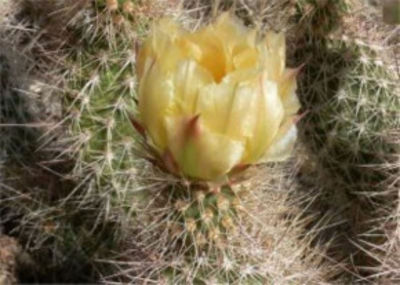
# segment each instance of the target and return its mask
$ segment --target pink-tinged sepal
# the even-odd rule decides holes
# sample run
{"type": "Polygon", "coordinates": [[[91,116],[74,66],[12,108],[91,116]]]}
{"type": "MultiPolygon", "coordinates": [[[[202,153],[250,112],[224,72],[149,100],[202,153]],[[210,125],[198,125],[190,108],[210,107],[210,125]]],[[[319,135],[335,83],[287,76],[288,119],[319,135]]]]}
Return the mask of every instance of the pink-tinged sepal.
{"type": "Polygon", "coordinates": [[[134,128],[142,137],[146,138],[146,131],[144,127],[131,115],[129,115],[129,119],[131,123],[134,128]]]}
{"type": "Polygon", "coordinates": [[[295,68],[291,68],[286,70],[286,71],[283,75],[282,79],[284,80],[282,81],[294,81],[303,70],[306,64],[307,63],[304,63],[299,66],[295,68]]]}
{"type": "Polygon", "coordinates": [[[199,120],[200,120],[200,115],[197,115],[191,118],[187,121],[184,133],[185,139],[190,139],[198,137],[201,133],[201,128],[199,120]]]}
{"type": "Polygon", "coordinates": [[[306,64],[307,63],[302,63],[301,65],[296,68],[293,69],[293,73],[296,78],[300,73],[301,72],[302,72],[306,64]]]}
{"type": "Polygon", "coordinates": [[[311,111],[307,110],[301,114],[294,116],[293,121],[294,124],[296,124],[304,118],[304,117],[311,111]]]}
{"type": "Polygon", "coordinates": [[[243,172],[247,170],[251,165],[249,164],[239,164],[234,167],[233,168],[230,172],[230,175],[233,176],[234,176],[243,172]]]}
{"type": "Polygon", "coordinates": [[[171,151],[167,149],[164,153],[162,157],[162,159],[167,170],[171,173],[175,174],[179,174],[179,166],[174,157],[171,151]]]}

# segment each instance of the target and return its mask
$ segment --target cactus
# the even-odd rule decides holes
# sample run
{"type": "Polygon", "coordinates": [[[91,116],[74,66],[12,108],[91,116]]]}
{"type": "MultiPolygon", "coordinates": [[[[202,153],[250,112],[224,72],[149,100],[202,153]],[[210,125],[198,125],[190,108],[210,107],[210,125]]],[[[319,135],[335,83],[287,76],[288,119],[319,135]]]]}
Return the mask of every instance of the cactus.
{"type": "Polygon", "coordinates": [[[9,157],[10,156],[21,159],[23,155],[32,151],[30,147],[30,142],[36,139],[37,135],[35,128],[28,125],[32,124],[32,113],[29,107],[30,104],[24,95],[22,90],[26,89],[26,79],[24,75],[25,64],[22,58],[12,51],[11,46],[0,43],[0,91],[1,95],[0,102],[0,128],[3,132],[0,141],[0,146],[2,150],[1,156],[9,157]]]}
{"type": "MultiPolygon", "coordinates": [[[[37,2],[23,1],[21,10],[13,11],[37,29],[30,29],[27,38],[23,28],[12,35],[6,27],[0,31],[6,43],[1,45],[1,80],[2,86],[0,104],[1,123],[0,128],[5,130],[0,139],[2,148],[1,161],[0,200],[1,224],[5,229],[6,233],[18,239],[22,246],[31,256],[33,260],[26,269],[21,271],[20,282],[96,282],[99,278],[98,269],[107,275],[107,268],[94,262],[116,249],[123,236],[118,225],[107,212],[107,201],[101,196],[88,196],[89,192],[96,188],[93,180],[80,180],[86,172],[77,177],[73,176],[70,156],[68,150],[70,139],[66,135],[59,103],[54,95],[59,96],[59,82],[64,80],[60,67],[66,54],[65,47],[72,43],[65,40],[66,30],[60,28],[60,24],[72,20],[67,15],[83,2],[68,1],[53,3],[46,1],[37,2]],[[20,58],[24,58],[26,64],[22,66],[20,58]],[[25,75],[20,69],[28,69],[25,75]],[[54,53],[53,48],[62,48],[54,53]],[[54,15],[59,17],[57,22],[54,15]]],[[[8,19],[13,24],[11,12],[8,19]]],[[[73,25],[77,34],[77,26],[73,25]]]]}
{"type": "MultiPolygon", "coordinates": [[[[352,248],[350,260],[355,271],[364,277],[377,273],[369,269],[379,267],[380,259],[375,256],[376,250],[385,243],[384,231],[377,225],[376,216],[387,217],[383,212],[392,212],[393,203],[395,192],[392,188],[398,167],[396,160],[400,150],[398,144],[390,139],[390,134],[400,128],[400,121],[398,111],[400,107],[399,86],[393,69],[388,63],[382,60],[384,51],[357,39],[351,41],[347,36],[340,37],[334,34],[330,21],[323,22],[309,20],[310,26],[298,35],[299,47],[295,54],[298,63],[305,63],[299,85],[300,97],[306,114],[300,124],[302,141],[306,146],[318,165],[319,179],[317,183],[331,185],[326,189],[337,193],[324,193],[324,203],[337,208],[347,204],[345,208],[348,233],[355,242],[348,247],[352,248]],[[341,199],[337,199],[339,191],[341,199]],[[320,33],[321,29],[326,31],[320,33]]],[[[299,13],[297,19],[306,19],[308,15],[299,13]]],[[[343,18],[345,13],[337,13],[338,17],[343,18]]],[[[324,10],[320,13],[329,13],[324,10]]]]}
{"type": "MultiPolygon", "coordinates": [[[[292,195],[295,189],[291,182],[293,175],[279,165],[269,165],[252,176],[249,184],[240,179],[214,187],[206,184],[193,183],[167,174],[148,162],[148,153],[143,151],[143,140],[133,130],[129,115],[135,112],[136,85],[135,68],[136,41],[146,32],[148,21],[137,21],[135,11],[139,4],[135,1],[108,1],[79,1],[82,5],[75,6],[68,1],[56,2],[56,11],[68,11],[43,13],[50,24],[58,21],[45,15],[56,15],[62,19],[68,19],[71,11],[79,11],[72,20],[60,23],[67,25],[69,53],[63,49],[57,58],[66,67],[61,76],[64,92],[63,132],[58,139],[61,144],[56,146],[56,157],[43,157],[54,162],[61,159],[61,164],[54,163],[47,171],[34,169],[36,163],[25,168],[9,167],[6,181],[9,186],[2,192],[4,201],[12,201],[6,208],[9,225],[20,219],[10,232],[19,238],[42,268],[31,271],[41,276],[28,276],[24,278],[46,281],[67,282],[98,281],[102,276],[104,282],[132,282],[201,283],[260,284],[270,283],[297,284],[326,281],[328,273],[320,258],[323,254],[314,243],[313,235],[317,228],[303,234],[308,221],[301,217],[301,210],[293,206],[292,195]]],[[[42,11],[33,1],[28,1],[32,11],[42,11]]],[[[53,33],[49,38],[58,39],[53,33]]]]}
{"type": "Polygon", "coordinates": [[[304,72],[304,83],[301,90],[305,106],[310,113],[304,121],[307,138],[313,149],[319,152],[320,158],[329,169],[343,180],[348,187],[355,187],[354,191],[365,191],[369,188],[374,189],[384,178],[384,173],[365,166],[370,165],[390,163],[399,150],[397,145],[388,141],[385,137],[385,133],[399,128],[400,124],[398,113],[400,106],[400,100],[396,94],[397,87],[391,71],[386,68],[376,57],[371,49],[363,45],[346,41],[334,40],[327,43],[329,54],[323,53],[318,53],[318,49],[313,50],[313,58],[304,72]]]}
{"type": "MultiPolygon", "coordinates": [[[[400,211],[398,198],[392,201],[391,205],[381,210],[375,214],[386,218],[381,220],[379,226],[375,225],[374,229],[370,232],[374,234],[379,231],[381,240],[379,244],[370,248],[368,248],[369,243],[368,232],[362,238],[360,244],[363,248],[367,248],[368,253],[372,255],[374,259],[379,261],[378,265],[374,268],[372,268],[372,280],[383,283],[394,284],[400,280],[400,250],[399,227],[400,226],[398,217],[400,211]]],[[[393,182],[388,190],[393,192],[395,196],[400,188],[398,180],[398,174],[393,177],[392,182],[393,182]]],[[[400,142],[400,128],[393,133],[393,139],[398,145],[400,142]]],[[[391,166],[395,169],[399,169],[400,165],[399,158],[396,165],[391,166]]]]}
{"type": "MultiPolygon", "coordinates": [[[[119,134],[133,133],[129,121],[124,120],[128,107],[116,91],[106,97],[107,88],[118,86],[120,62],[126,63],[119,53],[123,50],[130,52],[128,62],[135,63],[131,40],[126,39],[115,47],[114,36],[133,20],[125,11],[121,12],[127,20],[124,24],[110,20],[110,15],[102,2],[74,1],[21,1],[20,10],[13,11],[39,30],[31,30],[27,38],[23,32],[10,35],[7,29],[0,31],[17,50],[24,50],[30,66],[28,87],[15,85],[23,76],[17,77],[14,61],[10,61],[13,65],[11,70],[2,70],[2,87],[13,96],[2,97],[1,106],[1,127],[7,127],[14,142],[2,141],[2,146],[17,147],[27,144],[26,156],[19,149],[13,152],[20,155],[21,164],[15,164],[13,159],[7,160],[7,166],[2,169],[0,208],[2,215],[1,224],[5,225],[9,234],[18,238],[23,246],[32,256],[34,264],[21,275],[21,282],[97,282],[102,274],[111,275],[106,266],[95,261],[115,252],[124,236],[120,225],[121,217],[109,212],[110,198],[117,199],[121,192],[116,193],[113,185],[134,174],[132,166],[132,136],[122,138],[119,134]],[[92,62],[94,56],[103,53],[108,58],[100,62],[102,83],[105,88],[104,93],[98,94],[91,108],[95,106],[98,118],[89,115],[94,110],[82,108],[76,112],[75,107],[81,106],[80,97],[65,97],[65,116],[57,115],[58,121],[49,123],[47,128],[32,128],[31,122],[43,123],[39,119],[48,119],[48,111],[54,107],[46,97],[56,92],[59,97],[60,88],[73,70],[64,70],[68,64],[75,64],[79,71],[65,87],[65,92],[70,96],[70,92],[84,87],[78,85],[86,80],[86,71],[92,72],[92,66],[83,66],[92,62]],[[108,154],[115,150],[126,160],[120,165],[117,161],[113,172],[108,166],[102,169],[100,149],[108,143],[102,131],[103,125],[93,125],[105,113],[109,116],[106,133],[108,137],[114,115],[119,128],[114,134],[117,142],[105,155],[105,163],[110,162],[108,154]],[[16,89],[22,90],[33,88],[29,94],[38,99],[34,106],[41,107],[30,116],[26,115],[27,109],[23,101],[28,97],[24,91],[17,95],[16,89]],[[79,153],[82,138],[90,143],[90,147],[79,153]],[[41,83],[38,91],[32,83],[32,77],[40,78],[41,83]],[[100,20],[95,29],[99,33],[93,33],[91,22],[100,20]],[[34,138],[25,136],[32,131],[36,134],[34,138]],[[73,45],[71,57],[66,50],[73,45]],[[95,136],[85,137],[93,129],[95,136]],[[103,108],[103,103],[110,104],[110,108],[103,108]],[[25,124],[17,129],[14,123],[25,124]],[[106,182],[109,177],[113,177],[111,183],[106,182]],[[9,80],[13,75],[19,80],[9,80]],[[82,42],[76,39],[82,35],[82,42]],[[19,116],[13,122],[15,114],[19,116]],[[79,60],[85,61],[81,66],[79,60]],[[79,50],[85,51],[79,55],[79,50]],[[47,85],[51,88],[41,88],[47,85]],[[85,132],[79,132],[81,127],[85,132]]],[[[127,78],[124,92],[130,96],[134,87],[132,79],[127,78]]],[[[119,211],[124,205],[113,204],[113,210],[119,211]]],[[[9,62],[2,61],[3,66],[9,68],[9,62]]],[[[12,12],[7,19],[12,23],[12,12]]],[[[139,25],[137,31],[144,30],[139,25]]],[[[128,100],[133,105],[133,97],[128,100]]],[[[131,69],[132,65],[124,68],[131,69]]]]}
{"type": "MultiPolygon", "coordinates": [[[[80,178],[83,170],[93,174],[92,180],[96,186],[89,195],[105,196],[109,201],[110,210],[134,233],[134,238],[125,241],[126,253],[117,255],[114,260],[103,260],[103,262],[114,264],[119,272],[105,277],[105,282],[140,282],[145,280],[157,282],[180,283],[212,282],[212,275],[217,283],[237,284],[241,283],[260,284],[267,282],[281,282],[293,278],[293,283],[301,283],[307,275],[294,276],[305,269],[305,263],[300,257],[307,250],[312,237],[299,237],[297,231],[302,225],[301,220],[288,221],[283,216],[289,214],[285,208],[285,195],[275,200],[269,208],[265,206],[266,200],[271,199],[275,192],[239,183],[235,185],[223,183],[217,186],[183,180],[166,174],[146,161],[150,155],[145,150],[146,146],[139,134],[135,134],[130,117],[135,111],[136,90],[135,67],[135,47],[132,43],[136,39],[122,29],[120,33],[110,34],[92,38],[82,53],[77,53],[68,59],[73,67],[68,77],[69,84],[66,96],[66,108],[72,115],[69,123],[71,136],[77,140],[69,150],[77,160],[73,174],[80,178]],[[297,247],[298,239],[304,240],[293,260],[284,259],[287,252],[297,247]],[[280,228],[290,230],[282,244],[278,241],[276,232],[280,228]],[[268,212],[279,205],[283,208],[282,217],[272,218],[268,212]],[[264,218],[270,228],[263,231],[264,218]]],[[[276,180],[270,187],[284,187],[278,182],[288,179],[279,176],[274,167],[268,167],[262,176],[251,180],[276,180]]],[[[99,15],[104,15],[107,24],[107,14],[120,15],[120,8],[116,1],[106,1],[103,6],[99,6],[99,15]]],[[[318,267],[319,261],[310,261],[317,255],[311,249],[308,256],[311,267],[318,267]]],[[[113,22],[105,25],[104,30],[119,27],[113,22]]],[[[324,276],[314,276],[321,280],[324,276]]]]}
{"type": "Polygon", "coordinates": [[[345,0],[341,0],[337,1],[333,0],[301,0],[296,2],[295,7],[296,11],[293,18],[296,23],[296,28],[299,32],[297,36],[300,37],[306,36],[312,38],[323,38],[338,29],[340,26],[344,15],[349,11],[350,5],[349,1],[345,0]]]}
{"type": "MultiPolygon", "coordinates": [[[[349,189],[353,188],[353,194],[374,189],[387,177],[387,173],[377,168],[367,166],[392,164],[399,151],[398,145],[389,139],[389,133],[398,129],[400,125],[398,114],[400,100],[397,95],[399,86],[393,69],[381,59],[380,55],[385,50],[370,46],[359,40],[351,40],[345,36],[341,38],[328,33],[315,35],[314,27],[321,27],[329,32],[333,26],[328,23],[310,20],[310,28],[299,40],[302,44],[295,54],[299,62],[304,62],[305,66],[300,83],[300,98],[307,114],[302,122],[306,144],[318,155],[320,160],[331,173],[340,178],[341,182],[349,189]]],[[[332,10],[323,6],[319,13],[325,14],[332,10]]],[[[306,19],[307,15],[299,12],[296,17],[306,19]]],[[[312,14],[312,18],[320,19],[312,14]]]]}
{"type": "Polygon", "coordinates": [[[167,176],[162,180],[160,174],[154,174],[152,167],[143,170],[140,176],[154,198],[151,203],[143,204],[141,200],[136,202],[136,222],[131,217],[131,223],[135,230],[135,239],[126,242],[126,252],[107,262],[115,265],[120,273],[105,278],[105,282],[124,282],[139,283],[145,280],[149,282],[172,284],[208,284],[214,282],[220,284],[249,284],[284,283],[303,284],[306,280],[323,281],[328,275],[320,258],[323,249],[311,246],[313,234],[301,236],[301,230],[307,223],[299,214],[299,210],[294,207],[288,208],[289,197],[294,189],[288,182],[284,168],[276,167],[267,167],[252,174],[252,182],[239,183],[213,192],[206,188],[188,184],[183,185],[167,176]],[[306,257],[302,259],[304,253],[306,257]]]}

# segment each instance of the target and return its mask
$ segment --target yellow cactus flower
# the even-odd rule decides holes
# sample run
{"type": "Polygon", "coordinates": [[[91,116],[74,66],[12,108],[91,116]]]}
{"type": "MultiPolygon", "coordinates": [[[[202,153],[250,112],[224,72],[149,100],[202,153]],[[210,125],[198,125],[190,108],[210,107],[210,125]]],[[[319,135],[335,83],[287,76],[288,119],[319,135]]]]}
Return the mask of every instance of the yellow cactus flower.
{"type": "Polygon", "coordinates": [[[225,12],[213,23],[194,32],[185,30],[172,20],[164,19],[155,24],[149,36],[139,51],[137,62],[137,69],[139,80],[139,111],[141,123],[149,135],[152,145],[169,164],[173,163],[180,174],[197,179],[216,180],[227,174],[236,167],[263,162],[282,160],[290,154],[297,135],[295,124],[295,117],[300,105],[295,93],[297,69],[285,69],[285,42],[284,35],[270,32],[262,39],[255,30],[248,29],[236,18],[225,12]]]}

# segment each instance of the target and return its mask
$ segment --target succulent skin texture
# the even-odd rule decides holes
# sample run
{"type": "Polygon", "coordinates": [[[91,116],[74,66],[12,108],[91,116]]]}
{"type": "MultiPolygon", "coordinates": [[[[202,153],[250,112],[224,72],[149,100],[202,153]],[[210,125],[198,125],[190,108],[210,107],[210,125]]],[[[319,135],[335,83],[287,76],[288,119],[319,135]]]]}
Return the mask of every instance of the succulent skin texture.
{"type": "Polygon", "coordinates": [[[297,133],[294,119],[300,106],[296,94],[296,69],[285,69],[285,35],[270,32],[262,39],[255,30],[250,30],[228,13],[224,13],[213,23],[194,32],[186,31],[171,19],[163,19],[155,24],[149,36],[139,51],[137,62],[137,69],[139,80],[139,112],[140,120],[148,133],[153,147],[163,156],[172,157],[177,166],[179,174],[202,180],[216,180],[225,175],[237,166],[285,159],[290,153],[296,139],[297,133]]]}

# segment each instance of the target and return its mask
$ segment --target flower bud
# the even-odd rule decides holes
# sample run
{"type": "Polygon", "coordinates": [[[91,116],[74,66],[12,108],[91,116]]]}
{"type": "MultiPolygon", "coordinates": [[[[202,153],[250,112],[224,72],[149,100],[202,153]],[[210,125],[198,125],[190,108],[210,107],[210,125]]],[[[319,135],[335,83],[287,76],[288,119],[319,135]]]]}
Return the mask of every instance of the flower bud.
{"type": "Polygon", "coordinates": [[[148,38],[144,43],[138,54],[137,69],[139,80],[139,108],[140,120],[149,136],[152,145],[162,157],[168,157],[171,165],[171,157],[177,167],[176,171],[187,177],[211,181],[219,179],[238,166],[285,159],[290,153],[296,138],[295,116],[300,106],[295,92],[297,69],[285,69],[285,42],[284,35],[270,32],[262,39],[255,30],[247,29],[238,19],[225,12],[213,23],[194,32],[187,32],[172,20],[164,19],[155,24],[148,38]]]}

